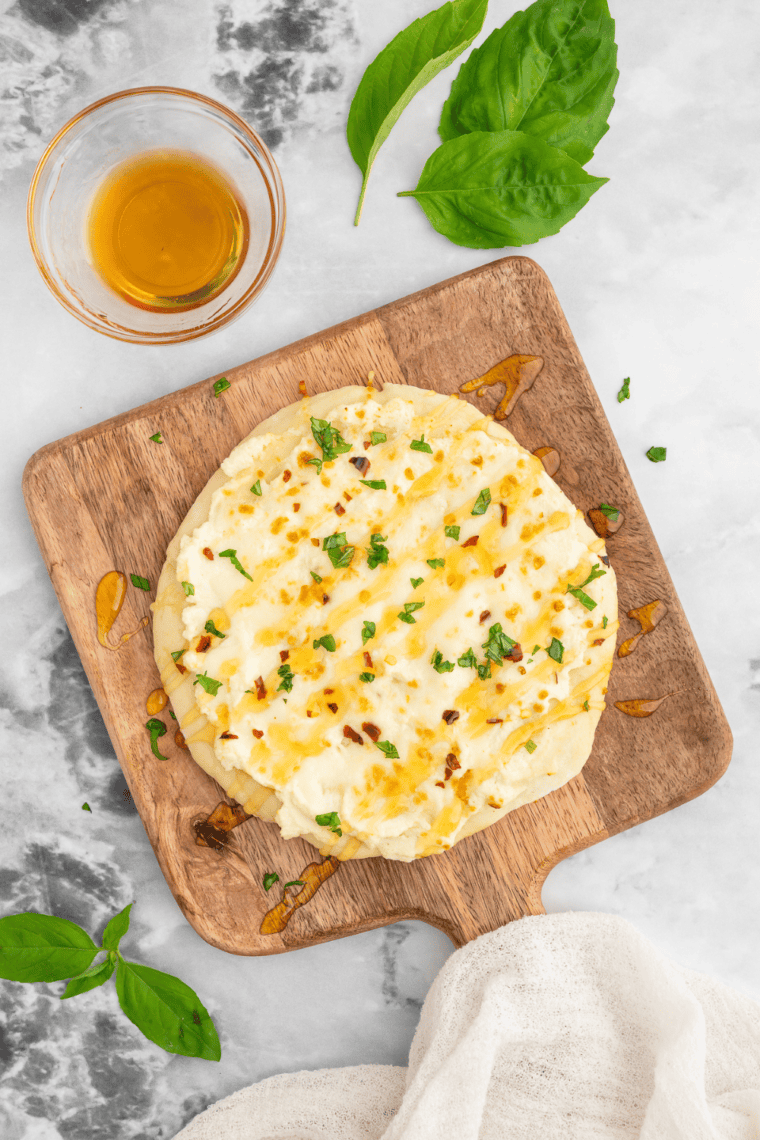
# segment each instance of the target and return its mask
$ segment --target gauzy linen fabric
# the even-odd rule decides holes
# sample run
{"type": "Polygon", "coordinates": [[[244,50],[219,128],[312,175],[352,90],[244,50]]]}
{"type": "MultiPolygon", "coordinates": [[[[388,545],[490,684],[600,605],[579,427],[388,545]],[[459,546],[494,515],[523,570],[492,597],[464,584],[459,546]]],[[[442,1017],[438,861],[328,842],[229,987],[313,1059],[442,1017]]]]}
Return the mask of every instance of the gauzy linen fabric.
{"type": "Polygon", "coordinates": [[[210,1107],[179,1133],[178,1140],[527,1140],[760,1140],[760,1005],[708,977],[672,965],[626,921],[601,914],[567,913],[523,918],[462,947],[447,961],[430,990],[411,1049],[408,1068],[368,1065],[275,1076],[240,1091],[210,1107]]]}

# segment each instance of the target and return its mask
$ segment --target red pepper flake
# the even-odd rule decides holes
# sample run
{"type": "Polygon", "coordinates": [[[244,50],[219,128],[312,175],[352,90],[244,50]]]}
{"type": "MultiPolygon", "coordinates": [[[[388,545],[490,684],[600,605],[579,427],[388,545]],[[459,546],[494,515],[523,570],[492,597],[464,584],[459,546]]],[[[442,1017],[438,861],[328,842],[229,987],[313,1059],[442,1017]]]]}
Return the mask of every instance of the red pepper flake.
{"type": "Polygon", "coordinates": [[[508,520],[508,509],[506,504],[500,503],[499,505],[501,512],[501,526],[506,528],[508,520]]]}
{"type": "Polygon", "coordinates": [[[304,380],[300,380],[298,383],[299,394],[300,393],[302,397],[306,397],[307,395],[306,385],[304,380]]]}
{"type": "Polygon", "coordinates": [[[345,738],[347,738],[353,742],[363,745],[364,741],[362,736],[349,726],[345,725],[343,728],[343,734],[345,738]]]}
{"type": "Polygon", "coordinates": [[[494,573],[494,577],[497,578],[501,577],[504,572],[506,568],[506,564],[503,564],[495,569],[494,573]]]}
{"type": "Polygon", "coordinates": [[[518,642],[510,649],[509,653],[505,655],[505,659],[508,659],[516,663],[521,661],[523,658],[523,654],[520,643],[518,642]]]}
{"type": "Polygon", "coordinates": [[[254,681],[256,691],[257,699],[262,700],[266,698],[267,693],[263,679],[261,676],[254,681]]]}
{"type": "Polygon", "coordinates": [[[593,646],[598,646],[603,644],[605,639],[603,638],[598,638],[600,639],[595,639],[592,643],[593,646]]]}
{"type": "Polygon", "coordinates": [[[176,746],[184,750],[189,750],[187,745],[183,734],[180,729],[177,729],[174,736],[174,739],[176,746]]]}
{"type": "Polygon", "coordinates": [[[442,788],[445,788],[445,783],[441,781],[436,781],[434,786],[438,786],[442,788]]]}
{"type": "Polygon", "coordinates": [[[330,695],[335,692],[333,688],[327,688],[323,691],[325,695],[330,695]]]}
{"type": "Polygon", "coordinates": [[[281,662],[286,662],[289,658],[289,650],[281,650],[280,653],[281,662]]]}
{"type": "Polygon", "coordinates": [[[262,738],[264,734],[262,730],[259,730],[254,728],[252,731],[253,735],[258,739],[262,738]]]}
{"type": "Polygon", "coordinates": [[[283,482],[288,483],[292,476],[292,472],[286,468],[283,473],[283,482]]]}
{"type": "Polygon", "coordinates": [[[371,442],[370,440],[366,440],[362,443],[366,450],[367,449],[371,446],[371,442]]]}
{"type": "Polygon", "coordinates": [[[445,710],[442,715],[442,719],[449,725],[453,724],[460,717],[460,713],[456,710],[445,710]]]}
{"type": "Polygon", "coordinates": [[[220,739],[226,739],[224,740],[234,739],[238,739],[239,737],[237,735],[229,733],[230,732],[226,731],[222,733],[220,739]]]}
{"type": "Polygon", "coordinates": [[[340,502],[337,502],[334,507],[335,513],[341,516],[346,513],[345,509],[340,502]]]}
{"type": "Polygon", "coordinates": [[[364,456],[351,457],[349,462],[355,466],[360,473],[365,474],[370,466],[370,462],[368,458],[364,456]]]}
{"type": "Polygon", "coordinates": [[[377,742],[381,734],[381,730],[376,726],[370,722],[363,722],[361,728],[368,735],[373,742],[377,742]]]}
{"type": "Polygon", "coordinates": [[[211,639],[210,635],[203,635],[199,640],[196,646],[196,652],[202,653],[207,651],[211,644],[211,639]]]}
{"type": "Polygon", "coordinates": [[[330,596],[326,594],[323,594],[322,598],[322,602],[325,606],[330,600],[330,596]]]}
{"type": "Polygon", "coordinates": [[[338,705],[335,703],[329,702],[327,707],[335,714],[338,710],[338,705]]]}
{"type": "Polygon", "coordinates": [[[299,503],[294,503],[293,505],[293,509],[294,513],[296,513],[300,510],[301,504],[299,503]]]}
{"type": "Polygon", "coordinates": [[[610,564],[610,560],[608,556],[604,555],[599,555],[600,561],[602,561],[605,565],[609,566],[610,564]]]}
{"type": "Polygon", "coordinates": [[[500,718],[488,718],[486,722],[488,724],[500,724],[504,721],[500,718]]]}
{"type": "Polygon", "coordinates": [[[306,714],[308,718],[312,718],[314,715],[313,711],[311,710],[307,710],[306,714]]]}
{"type": "Polygon", "coordinates": [[[349,502],[352,501],[352,497],[348,492],[344,491],[343,494],[344,498],[349,502]]]}
{"type": "Polygon", "coordinates": [[[213,560],[214,556],[212,550],[208,547],[204,547],[202,552],[208,560],[213,560]]]}
{"type": "Polygon", "coordinates": [[[447,767],[445,770],[444,775],[444,779],[445,781],[449,780],[452,774],[452,770],[451,769],[447,767]]]}
{"type": "Polygon", "coordinates": [[[453,770],[460,769],[461,765],[456,756],[452,751],[446,757],[446,761],[447,767],[453,770]]]}
{"type": "Polygon", "coordinates": [[[372,661],[371,655],[368,651],[364,651],[363,655],[365,664],[370,670],[374,667],[372,661]]]}
{"type": "Polygon", "coordinates": [[[178,662],[174,664],[176,668],[181,674],[187,673],[187,668],[183,665],[178,662]]]}
{"type": "Polygon", "coordinates": [[[485,610],[480,613],[479,622],[482,623],[486,620],[491,616],[491,610],[485,610]]]}
{"type": "Polygon", "coordinates": [[[477,545],[479,537],[479,535],[475,535],[468,538],[465,542],[461,543],[462,547],[469,547],[477,545]]]}

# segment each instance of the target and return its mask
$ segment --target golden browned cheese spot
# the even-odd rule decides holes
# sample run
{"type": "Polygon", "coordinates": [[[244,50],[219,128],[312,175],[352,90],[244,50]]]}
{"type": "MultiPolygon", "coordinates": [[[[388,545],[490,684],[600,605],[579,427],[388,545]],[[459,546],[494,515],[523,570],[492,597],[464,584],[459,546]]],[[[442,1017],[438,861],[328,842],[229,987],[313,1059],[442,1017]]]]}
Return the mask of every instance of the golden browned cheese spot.
{"type": "Polygon", "coordinates": [[[545,557],[538,555],[533,557],[533,565],[535,569],[540,569],[545,563],[545,557]]]}
{"type": "Polygon", "coordinates": [[[255,509],[253,505],[244,503],[238,506],[239,513],[244,514],[253,514],[255,509]]]}
{"type": "Polygon", "coordinates": [[[146,710],[151,717],[162,711],[166,706],[168,702],[168,697],[166,693],[161,687],[152,691],[149,695],[146,701],[146,710]]]}
{"type": "Polygon", "coordinates": [[[411,467],[407,467],[404,473],[406,478],[410,480],[414,480],[414,473],[411,467]]]}
{"type": "Polygon", "coordinates": [[[273,521],[270,527],[270,532],[276,535],[282,530],[284,526],[288,524],[290,520],[285,516],[280,516],[273,521]]]}
{"type": "Polygon", "coordinates": [[[552,608],[557,612],[562,612],[565,608],[565,604],[562,600],[557,600],[552,604],[552,608]]]}
{"type": "Polygon", "coordinates": [[[476,467],[483,467],[483,460],[481,456],[476,456],[470,460],[471,464],[476,467]]]}
{"type": "Polygon", "coordinates": [[[298,530],[293,530],[288,532],[286,536],[288,541],[293,544],[297,544],[300,536],[298,530]]]}
{"type": "Polygon", "coordinates": [[[540,591],[535,591],[533,594],[533,599],[535,600],[539,600],[542,596],[542,592],[540,591]]]}
{"type": "Polygon", "coordinates": [[[291,479],[292,475],[290,470],[287,469],[283,471],[283,482],[286,483],[291,479]]]}
{"type": "Polygon", "coordinates": [[[285,606],[289,606],[292,600],[291,596],[284,589],[280,589],[280,599],[281,603],[285,606]]]}
{"type": "Polygon", "coordinates": [[[312,545],[319,548],[320,542],[318,538],[312,538],[311,541],[312,545]]]}
{"type": "Polygon", "coordinates": [[[444,453],[443,450],[437,450],[434,455],[434,460],[439,463],[443,461],[444,457],[444,453]]]}

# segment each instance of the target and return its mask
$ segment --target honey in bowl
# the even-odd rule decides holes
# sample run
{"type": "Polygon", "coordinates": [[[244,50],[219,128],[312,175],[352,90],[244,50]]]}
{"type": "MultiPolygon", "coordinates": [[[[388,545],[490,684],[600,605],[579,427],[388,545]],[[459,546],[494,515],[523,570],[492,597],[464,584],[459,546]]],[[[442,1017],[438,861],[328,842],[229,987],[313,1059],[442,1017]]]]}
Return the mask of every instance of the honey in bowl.
{"type": "Polygon", "coordinates": [[[249,227],[247,215],[228,180],[208,161],[191,152],[156,150],[136,155],[118,165],[110,172],[95,192],[88,217],[89,245],[94,264],[104,281],[127,302],[149,311],[186,310],[209,301],[228,285],[242,265],[248,247],[249,227]]]}

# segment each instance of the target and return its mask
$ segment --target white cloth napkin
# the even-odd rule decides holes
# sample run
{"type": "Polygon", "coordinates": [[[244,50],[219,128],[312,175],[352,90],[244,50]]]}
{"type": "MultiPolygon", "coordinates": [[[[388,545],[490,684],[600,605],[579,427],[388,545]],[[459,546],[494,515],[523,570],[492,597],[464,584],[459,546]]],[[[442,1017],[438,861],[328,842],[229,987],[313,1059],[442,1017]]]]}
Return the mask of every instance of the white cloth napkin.
{"type": "Polygon", "coordinates": [[[210,1107],[181,1131],[177,1140],[462,1140],[760,1140],[760,1005],[708,977],[674,966],[625,920],[600,914],[569,913],[520,919],[465,946],[448,959],[427,996],[406,1068],[368,1065],[276,1076],[240,1091],[210,1107]]]}

